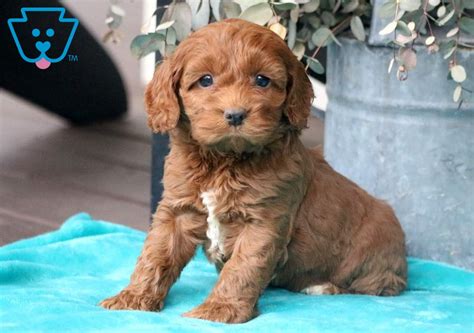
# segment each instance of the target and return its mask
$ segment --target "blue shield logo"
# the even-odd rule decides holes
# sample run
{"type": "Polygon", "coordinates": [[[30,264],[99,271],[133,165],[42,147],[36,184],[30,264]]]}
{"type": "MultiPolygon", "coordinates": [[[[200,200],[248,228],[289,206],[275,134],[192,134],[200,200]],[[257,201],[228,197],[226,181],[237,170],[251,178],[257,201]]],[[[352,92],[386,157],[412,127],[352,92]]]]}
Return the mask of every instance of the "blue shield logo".
{"type": "Polygon", "coordinates": [[[74,18],[64,18],[65,13],[65,9],[60,7],[25,7],[21,9],[22,18],[8,18],[8,25],[20,55],[23,60],[29,63],[35,63],[38,68],[43,69],[49,68],[52,63],[56,63],[62,61],[66,56],[79,23],[78,19],[74,18]],[[21,36],[21,41],[18,36],[21,36]]]}

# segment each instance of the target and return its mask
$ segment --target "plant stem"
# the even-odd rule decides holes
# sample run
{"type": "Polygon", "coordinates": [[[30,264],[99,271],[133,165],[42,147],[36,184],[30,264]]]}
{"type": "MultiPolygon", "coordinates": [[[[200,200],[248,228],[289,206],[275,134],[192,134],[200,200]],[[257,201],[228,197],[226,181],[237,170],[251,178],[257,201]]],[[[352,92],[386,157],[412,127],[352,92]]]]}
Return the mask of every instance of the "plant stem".
{"type": "Polygon", "coordinates": [[[424,15],[426,19],[426,23],[428,24],[428,27],[430,31],[430,35],[433,36],[433,33],[430,22],[429,23],[429,18],[430,16],[427,11],[427,7],[429,2],[429,0],[425,0],[423,8],[423,15],[424,15]]]}

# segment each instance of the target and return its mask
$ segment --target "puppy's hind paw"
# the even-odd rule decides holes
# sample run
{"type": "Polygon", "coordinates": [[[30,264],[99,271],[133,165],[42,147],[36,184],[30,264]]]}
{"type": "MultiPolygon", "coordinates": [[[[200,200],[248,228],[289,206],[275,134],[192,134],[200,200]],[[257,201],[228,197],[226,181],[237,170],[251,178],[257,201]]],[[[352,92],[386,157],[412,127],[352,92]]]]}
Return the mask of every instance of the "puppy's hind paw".
{"type": "Polygon", "coordinates": [[[99,305],[106,309],[115,310],[130,310],[153,311],[160,311],[163,307],[163,301],[151,296],[147,295],[136,294],[129,290],[125,289],[115,296],[106,299],[102,301],[99,305]]]}

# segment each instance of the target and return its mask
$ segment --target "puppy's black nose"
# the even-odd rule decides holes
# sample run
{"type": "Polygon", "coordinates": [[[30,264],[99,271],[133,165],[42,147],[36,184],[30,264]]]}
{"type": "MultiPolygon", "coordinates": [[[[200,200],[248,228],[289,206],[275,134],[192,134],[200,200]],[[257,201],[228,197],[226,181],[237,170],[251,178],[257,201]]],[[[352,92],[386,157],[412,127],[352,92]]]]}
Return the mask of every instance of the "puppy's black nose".
{"type": "Polygon", "coordinates": [[[241,125],[246,116],[246,112],[245,110],[240,108],[235,108],[237,109],[226,109],[224,112],[224,117],[228,124],[232,126],[237,126],[241,125]]]}

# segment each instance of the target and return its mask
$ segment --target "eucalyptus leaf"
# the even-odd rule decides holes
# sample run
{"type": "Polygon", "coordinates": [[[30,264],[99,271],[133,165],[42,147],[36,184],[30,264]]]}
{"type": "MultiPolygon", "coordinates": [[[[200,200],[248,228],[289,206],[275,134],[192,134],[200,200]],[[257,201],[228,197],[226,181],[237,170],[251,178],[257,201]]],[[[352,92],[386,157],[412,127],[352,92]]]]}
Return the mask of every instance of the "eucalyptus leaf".
{"type": "Polygon", "coordinates": [[[454,27],[454,28],[448,31],[446,35],[447,39],[448,38],[455,36],[459,31],[459,28],[458,27],[454,27]]]}
{"type": "Polygon", "coordinates": [[[176,22],[173,20],[169,21],[159,24],[156,28],[155,31],[161,30],[165,30],[173,25],[176,22]]]}
{"type": "Polygon", "coordinates": [[[163,58],[166,54],[166,41],[162,41],[164,42],[160,42],[156,45],[158,45],[158,50],[157,50],[163,58]]]}
{"type": "Polygon", "coordinates": [[[391,33],[396,29],[397,25],[397,21],[393,21],[388,24],[380,31],[379,30],[379,35],[387,35],[391,33]]]}
{"type": "Polygon", "coordinates": [[[234,2],[240,5],[242,11],[244,11],[249,8],[258,4],[263,3],[267,3],[270,1],[268,0],[234,0],[234,2]]]}
{"type": "Polygon", "coordinates": [[[406,11],[402,9],[399,9],[399,10],[395,18],[396,21],[401,20],[401,19],[405,14],[406,11]]]}
{"type": "Polygon", "coordinates": [[[474,35],[474,19],[467,17],[468,16],[464,16],[460,19],[459,23],[460,29],[467,33],[471,35],[474,35]]]}
{"type": "Polygon", "coordinates": [[[451,76],[455,82],[461,83],[461,82],[465,81],[467,77],[466,72],[463,66],[459,65],[454,65],[450,70],[451,76]]]}
{"type": "Polygon", "coordinates": [[[403,35],[407,37],[411,37],[412,35],[412,31],[411,31],[406,23],[402,21],[398,21],[397,24],[397,30],[403,35]]]}
{"type": "Polygon", "coordinates": [[[272,5],[277,9],[281,11],[285,11],[292,10],[299,7],[295,0],[281,0],[278,2],[272,2],[272,5]]]}
{"type": "Polygon", "coordinates": [[[305,13],[310,13],[314,12],[319,8],[320,4],[320,0],[312,0],[309,2],[304,4],[302,8],[305,13]]]}
{"type": "Polygon", "coordinates": [[[299,30],[297,30],[297,34],[296,39],[302,40],[303,41],[307,41],[311,40],[311,37],[314,32],[311,28],[310,30],[309,27],[304,27],[299,30]]]}
{"type": "Polygon", "coordinates": [[[355,37],[360,41],[365,41],[365,32],[362,21],[359,16],[354,16],[351,18],[350,27],[352,32],[355,37]]]}
{"type": "Polygon", "coordinates": [[[296,8],[290,11],[290,19],[291,21],[296,23],[297,21],[298,23],[299,13],[299,8],[296,8]]]}
{"type": "Polygon", "coordinates": [[[231,1],[223,1],[221,4],[221,6],[222,10],[225,15],[226,18],[238,18],[241,13],[241,10],[240,5],[231,1]]]}
{"type": "Polygon", "coordinates": [[[451,49],[447,51],[443,57],[445,59],[446,59],[450,58],[455,51],[456,49],[456,47],[452,47],[451,49]]]}
{"type": "Polygon", "coordinates": [[[173,20],[172,16],[174,9],[174,5],[172,2],[166,9],[163,14],[161,18],[160,24],[161,22],[165,22],[173,20]]]}
{"type": "Polygon", "coordinates": [[[124,9],[117,5],[111,5],[110,7],[110,11],[116,15],[123,17],[126,15],[124,9]]]}
{"type": "Polygon", "coordinates": [[[454,90],[453,95],[453,101],[457,103],[460,99],[462,94],[462,87],[459,83],[454,90]]]}
{"type": "Polygon", "coordinates": [[[210,17],[210,5],[209,0],[186,0],[186,3],[190,6],[192,15],[192,30],[196,30],[208,24],[210,17]]]}
{"type": "Polygon", "coordinates": [[[272,24],[269,28],[271,31],[275,32],[278,36],[284,40],[286,36],[287,31],[286,27],[279,23],[274,23],[276,24],[272,24]]]}
{"type": "Polygon", "coordinates": [[[395,16],[396,10],[396,1],[390,0],[383,4],[379,11],[379,16],[382,18],[391,18],[395,16]]]}
{"type": "Polygon", "coordinates": [[[359,6],[359,0],[351,0],[343,6],[342,13],[348,13],[352,12],[358,8],[359,6]]]}
{"type": "Polygon", "coordinates": [[[175,45],[166,45],[165,48],[165,54],[166,56],[170,56],[175,50],[177,46],[175,45]]]}
{"type": "Polygon", "coordinates": [[[307,15],[306,18],[307,22],[311,25],[312,28],[316,29],[320,27],[321,25],[321,20],[318,16],[314,15],[307,15]]]}
{"type": "Polygon", "coordinates": [[[313,71],[318,74],[324,74],[325,70],[323,66],[317,59],[309,57],[307,57],[307,62],[312,71],[313,71]]]}
{"type": "Polygon", "coordinates": [[[395,60],[395,58],[392,58],[389,63],[388,69],[387,70],[388,74],[390,74],[392,70],[395,60]]]}
{"type": "Polygon", "coordinates": [[[440,46],[440,51],[443,53],[445,53],[449,51],[450,49],[455,47],[456,45],[456,41],[454,40],[450,40],[448,41],[442,41],[439,46],[440,46]]]}
{"type": "Polygon", "coordinates": [[[441,26],[445,25],[450,19],[454,16],[455,12],[454,10],[451,10],[449,13],[439,20],[437,22],[438,25],[441,26]]]}
{"type": "Polygon", "coordinates": [[[118,15],[111,12],[108,17],[107,20],[107,26],[111,29],[118,29],[120,26],[123,20],[123,17],[118,15]]]}
{"type": "Polygon", "coordinates": [[[319,47],[326,46],[332,42],[332,34],[331,30],[326,27],[323,26],[316,30],[312,36],[311,40],[315,45],[319,47]]]}
{"type": "Polygon", "coordinates": [[[402,65],[404,65],[406,70],[413,70],[416,66],[417,62],[417,58],[416,54],[414,50],[410,48],[401,48],[399,52],[399,60],[402,65]]]}
{"type": "Polygon", "coordinates": [[[330,27],[333,26],[336,22],[334,15],[330,12],[328,11],[324,11],[321,15],[320,17],[323,23],[328,26],[330,27]]]}
{"type": "Polygon", "coordinates": [[[171,27],[167,29],[166,38],[166,44],[169,45],[175,45],[177,40],[176,33],[174,29],[174,28],[171,27]]]}
{"type": "Polygon", "coordinates": [[[465,9],[474,9],[474,0],[464,0],[463,3],[465,9]]]}
{"type": "Polygon", "coordinates": [[[163,37],[166,37],[166,34],[167,30],[158,30],[154,32],[161,35],[163,35],[163,37]]]}
{"type": "Polygon", "coordinates": [[[176,32],[177,40],[182,41],[190,34],[192,26],[192,14],[190,6],[186,3],[176,3],[173,10],[172,17],[175,21],[175,23],[173,26],[176,32]]]}
{"type": "Polygon", "coordinates": [[[260,25],[264,25],[270,20],[273,15],[273,11],[268,3],[259,3],[259,4],[249,7],[241,13],[240,18],[260,25]]]}
{"type": "Polygon", "coordinates": [[[287,44],[290,49],[293,49],[295,45],[296,40],[297,28],[296,22],[293,22],[291,19],[288,23],[288,35],[287,44]]]}
{"type": "Polygon", "coordinates": [[[303,58],[305,51],[305,46],[304,44],[300,42],[296,42],[293,48],[292,49],[293,54],[297,57],[298,60],[300,60],[303,58]]]}
{"type": "Polygon", "coordinates": [[[434,43],[435,41],[435,36],[430,36],[426,38],[425,43],[428,46],[434,43]]]}
{"type": "Polygon", "coordinates": [[[445,15],[447,10],[445,6],[441,6],[437,9],[436,14],[439,18],[440,18],[444,16],[445,15]]]}
{"type": "Polygon", "coordinates": [[[400,9],[410,12],[414,11],[420,8],[421,6],[421,0],[400,0],[399,6],[400,4],[400,9]]]}
{"type": "Polygon", "coordinates": [[[210,5],[212,12],[213,15],[216,20],[219,21],[222,19],[220,15],[220,6],[221,0],[210,0],[210,5]]]}
{"type": "Polygon", "coordinates": [[[139,35],[134,38],[131,43],[130,48],[132,55],[137,58],[141,58],[150,53],[155,52],[163,48],[165,43],[165,39],[163,35],[156,33],[151,33],[144,35],[139,35]]]}

